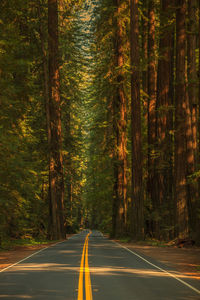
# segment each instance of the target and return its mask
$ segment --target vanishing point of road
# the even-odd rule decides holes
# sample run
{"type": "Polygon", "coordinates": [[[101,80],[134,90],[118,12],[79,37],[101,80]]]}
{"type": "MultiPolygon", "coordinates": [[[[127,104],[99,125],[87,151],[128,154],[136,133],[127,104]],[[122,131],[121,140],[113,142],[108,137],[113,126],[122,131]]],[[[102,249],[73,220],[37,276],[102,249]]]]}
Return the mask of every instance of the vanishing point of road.
{"type": "Polygon", "coordinates": [[[41,250],[18,263],[1,271],[0,276],[0,299],[10,300],[17,299],[26,299],[49,300],[53,299],[64,300],[195,300],[200,299],[200,282],[187,278],[183,278],[156,261],[131,250],[105,238],[100,232],[85,230],[65,241],[41,250]]]}

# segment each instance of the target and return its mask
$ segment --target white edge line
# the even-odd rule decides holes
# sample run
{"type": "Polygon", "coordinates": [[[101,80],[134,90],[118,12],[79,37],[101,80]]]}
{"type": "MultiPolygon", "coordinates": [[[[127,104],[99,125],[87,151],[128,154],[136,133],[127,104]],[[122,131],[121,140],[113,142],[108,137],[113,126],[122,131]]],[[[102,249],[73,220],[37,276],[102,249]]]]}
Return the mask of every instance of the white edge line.
{"type": "Polygon", "coordinates": [[[165,270],[150,262],[135,252],[124,246],[123,246],[120,244],[112,240],[112,242],[116,244],[120,247],[125,249],[131,253],[138,257],[150,265],[163,272],[167,274],[180,282],[184,285],[196,292],[196,293],[200,294],[200,290],[197,289],[191,285],[177,277],[177,276],[165,270]]]}
{"type": "Polygon", "coordinates": [[[56,246],[56,245],[67,241],[65,239],[64,241],[58,242],[57,243],[44,248],[39,250],[40,251],[37,251],[21,260],[11,265],[10,265],[7,267],[1,270],[0,269],[0,273],[1,273],[9,269],[10,268],[11,268],[17,265],[33,256],[51,247],[56,246]]]}

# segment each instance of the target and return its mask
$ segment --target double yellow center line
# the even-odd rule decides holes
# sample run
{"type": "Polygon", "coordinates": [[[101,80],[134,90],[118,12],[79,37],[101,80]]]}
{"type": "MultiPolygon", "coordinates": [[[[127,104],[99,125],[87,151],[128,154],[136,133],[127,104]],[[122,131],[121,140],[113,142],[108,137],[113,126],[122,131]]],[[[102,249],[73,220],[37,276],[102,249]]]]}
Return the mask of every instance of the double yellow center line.
{"type": "Polygon", "coordinates": [[[80,269],[79,277],[78,294],[78,300],[83,300],[83,279],[85,273],[85,299],[88,300],[92,300],[92,292],[90,276],[88,260],[88,242],[91,232],[87,234],[84,245],[82,255],[80,269]],[[85,265],[84,263],[85,261],[85,265]]]}

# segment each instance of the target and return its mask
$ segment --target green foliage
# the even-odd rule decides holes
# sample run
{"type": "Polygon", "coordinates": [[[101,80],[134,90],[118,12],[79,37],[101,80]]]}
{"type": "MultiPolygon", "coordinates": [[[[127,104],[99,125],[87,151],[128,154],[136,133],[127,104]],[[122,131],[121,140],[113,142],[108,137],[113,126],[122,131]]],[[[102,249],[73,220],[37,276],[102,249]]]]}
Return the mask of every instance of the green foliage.
{"type": "Polygon", "coordinates": [[[37,30],[36,18],[31,3],[26,4],[22,1],[9,1],[9,3],[1,2],[2,21],[0,25],[1,41],[0,45],[1,49],[0,54],[0,77],[1,99],[2,108],[0,115],[0,133],[1,137],[0,150],[0,159],[1,163],[0,172],[1,183],[0,194],[0,240],[4,240],[8,237],[16,238],[28,233],[35,235],[44,235],[47,227],[46,216],[47,212],[45,200],[45,187],[46,181],[42,173],[46,168],[47,157],[45,151],[46,145],[46,139],[43,100],[40,95],[42,89],[41,82],[41,75],[38,70],[41,59],[37,46],[38,42],[34,34],[37,30]]]}
{"type": "Polygon", "coordinates": [[[120,242],[123,243],[130,243],[131,242],[131,238],[129,237],[122,237],[121,239],[120,237],[120,242]]]}
{"type": "Polygon", "coordinates": [[[0,251],[3,250],[3,251],[8,250],[12,250],[16,248],[17,247],[31,246],[40,245],[52,244],[58,242],[57,240],[52,241],[45,239],[41,239],[35,238],[37,239],[32,238],[32,236],[27,236],[26,234],[26,237],[18,239],[16,239],[4,240],[1,245],[0,250],[0,251]]]}
{"type": "Polygon", "coordinates": [[[200,272],[200,266],[196,266],[197,271],[200,272]]]}

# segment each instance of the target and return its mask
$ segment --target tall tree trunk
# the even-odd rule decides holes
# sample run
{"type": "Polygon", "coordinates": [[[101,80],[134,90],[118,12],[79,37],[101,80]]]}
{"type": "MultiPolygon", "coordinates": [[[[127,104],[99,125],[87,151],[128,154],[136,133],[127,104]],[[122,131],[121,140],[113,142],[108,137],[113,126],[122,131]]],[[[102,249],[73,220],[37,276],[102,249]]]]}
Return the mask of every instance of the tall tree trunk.
{"type": "Polygon", "coordinates": [[[186,0],[176,0],[176,65],[176,75],[175,116],[175,193],[177,209],[177,220],[176,218],[177,226],[177,233],[179,237],[183,238],[187,237],[188,233],[188,218],[187,195],[187,189],[186,178],[187,174],[186,153],[186,146],[187,116],[187,99],[186,84],[185,80],[186,76],[186,66],[185,62],[186,50],[186,30],[185,26],[186,16],[186,0]]]}
{"type": "Polygon", "coordinates": [[[68,224],[66,220],[66,225],[69,230],[71,230],[70,226],[71,226],[73,215],[73,187],[72,172],[73,174],[72,165],[72,161],[71,152],[72,146],[71,125],[71,116],[70,112],[71,106],[71,102],[67,101],[66,105],[65,124],[65,136],[64,145],[66,152],[67,150],[67,156],[63,155],[63,160],[65,168],[65,179],[66,193],[64,194],[67,194],[65,205],[66,211],[67,209],[66,219],[71,221],[69,221],[68,224]]]}
{"type": "MultiPolygon", "coordinates": [[[[200,110],[200,0],[198,1],[199,13],[198,19],[199,17],[198,35],[198,40],[199,54],[199,58],[198,75],[199,84],[198,89],[198,105],[200,110]]],[[[200,225],[200,214],[197,213],[196,218],[196,238],[198,242],[199,245],[200,243],[200,229],[199,231],[200,225]]],[[[198,180],[198,195],[197,208],[197,212],[199,212],[200,210],[200,177],[198,180]]],[[[200,139],[200,117],[199,115],[198,130],[198,135],[200,139]]],[[[199,156],[198,157],[198,161],[200,161],[200,142],[198,145],[199,156]]]]}
{"type": "MultiPolygon", "coordinates": [[[[172,55],[171,50],[173,47],[173,40],[174,36],[173,32],[173,28],[169,21],[172,14],[173,0],[161,0],[160,26],[161,28],[159,50],[160,57],[158,61],[158,78],[157,87],[158,85],[157,103],[156,107],[157,111],[157,146],[158,158],[155,160],[156,162],[157,195],[157,201],[160,217],[163,214],[161,222],[163,227],[174,225],[169,222],[171,219],[169,214],[172,209],[171,192],[171,168],[172,152],[170,130],[172,130],[172,115],[173,113],[171,108],[173,103],[171,96],[171,76],[173,71],[172,68],[172,55]],[[168,214],[165,214],[167,210],[168,214]]],[[[162,238],[169,238],[169,235],[166,237],[167,231],[164,237],[162,232],[162,238]]]]}
{"type": "Polygon", "coordinates": [[[45,103],[46,121],[47,135],[47,139],[49,147],[50,147],[51,136],[50,123],[50,117],[49,98],[49,86],[48,84],[49,80],[48,69],[47,52],[45,48],[45,36],[42,19],[41,6],[40,0],[39,0],[38,7],[38,15],[40,27],[39,25],[39,31],[41,46],[42,55],[43,63],[43,67],[44,85],[44,95],[45,103]]]}
{"type": "Polygon", "coordinates": [[[156,133],[156,104],[157,80],[156,59],[156,55],[155,50],[156,52],[155,28],[155,13],[154,0],[149,0],[148,16],[149,20],[148,41],[148,56],[149,60],[148,65],[148,95],[149,99],[148,104],[148,181],[147,185],[149,196],[150,197],[154,213],[156,217],[152,222],[153,231],[156,236],[159,236],[159,223],[157,219],[158,215],[157,206],[158,208],[157,199],[155,181],[155,155],[156,133]]]}
{"type": "Polygon", "coordinates": [[[65,238],[64,225],[64,219],[63,215],[64,207],[64,190],[63,173],[62,150],[61,122],[60,94],[59,90],[60,86],[59,77],[59,68],[58,45],[58,5],[57,0],[48,0],[48,38],[49,60],[49,93],[50,115],[51,138],[50,153],[50,192],[51,196],[52,218],[52,238],[55,239],[65,238]]]}
{"type": "Polygon", "coordinates": [[[46,122],[47,138],[48,146],[48,150],[49,170],[49,190],[48,194],[49,208],[49,224],[48,228],[49,234],[49,238],[53,238],[52,237],[50,232],[52,228],[52,207],[51,203],[50,184],[50,158],[49,156],[50,152],[51,138],[50,117],[49,93],[49,82],[48,63],[47,52],[45,48],[45,40],[44,25],[42,21],[42,17],[41,4],[40,0],[38,2],[38,11],[39,27],[39,31],[41,46],[43,64],[43,68],[44,84],[43,91],[45,104],[46,122]]]}
{"type": "MultiPolygon", "coordinates": [[[[198,141],[198,107],[198,85],[196,65],[196,30],[197,20],[196,16],[197,4],[197,0],[189,0],[188,3],[188,24],[187,47],[188,69],[188,87],[189,97],[188,118],[191,118],[191,128],[187,133],[187,149],[188,171],[188,176],[192,175],[197,170],[198,154],[198,149],[197,145],[198,141]]],[[[189,217],[191,233],[193,236],[196,229],[196,224],[195,226],[196,216],[196,208],[198,196],[198,191],[197,184],[196,180],[191,181],[193,182],[188,183],[188,189],[189,217]]]]}
{"type": "Polygon", "coordinates": [[[190,107],[192,114],[192,121],[193,143],[193,147],[196,160],[197,158],[197,130],[198,108],[198,83],[197,79],[196,60],[196,52],[195,54],[197,42],[196,41],[196,34],[197,20],[196,16],[197,4],[197,0],[192,0],[188,1],[188,29],[187,42],[188,42],[187,46],[188,68],[188,85],[189,97],[190,107]]]}
{"type": "Polygon", "coordinates": [[[116,194],[117,209],[116,230],[116,235],[123,235],[126,225],[127,203],[127,148],[127,138],[126,134],[127,122],[127,103],[125,95],[124,86],[124,73],[123,68],[124,64],[123,41],[123,29],[122,25],[121,16],[120,16],[122,8],[119,0],[114,1],[116,8],[116,22],[115,20],[116,28],[116,39],[115,44],[116,66],[117,78],[115,103],[115,113],[116,123],[115,130],[116,128],[117,150],[117,159],[115,168],[116,184],[115,182],[116,194]]]}
{"type": "MultiPolygon", "coordinates": [[[[169,179],[168,181],[170,185],[169,190],[169,195],[171,200],[170,215],[170,219],[169,221],[172,226],[171,225],[170,238],[173,239],[176,235],[176,208],[176,204],[174,192],[174,181],[175,183],[174,174],[174,135],[171,135],[170,142],[172,155],[170,163],[171,167],[171,169],[169,173],[169,179]]],[[[176,91],[175,82],[175,74],[176,54],[176,49],[175,44],[176,36],[175,31],[176,33],[176,25],[174,22],[173,27],[173,35],[171,53],[171,74],[170,91],[170,95],[172,106],[173,113],[171,114],[170,115],[170,121],[169,119],[171,133],[176,131],[175,130],[175,114],[174,110],[175,104],[175,89],[176,91]]]]}
{"type": "Polygon", "coordinates": [[[142,171],[143,167],[142,160],[141,128],[141,115],[140,92],[140,83],[139,42],[139,21],[138,4],[138,0],[131,0],[130,4],[131,4],[130,10],[131,18],[130,45],[131,66],[132,70],[131,75],[131,113],[132,143],[132,204],[134,211],[132,212],[131,225],[135,239],[142,239],[144,236],[144,211],[143,188],[143,182],[142,171]]]}
{"type": "Polygon", "coordinates": [[[148,74],[147,70],[148,52],[148,2],[149,1],[145,0],[143,2],[143,9],[142,28],[142,50],[143,48],[142,55],[142,63],[143,67],[142,74],[142,85],[144,104],[144,116],[146,123],[148,119],[148,74]]]}

